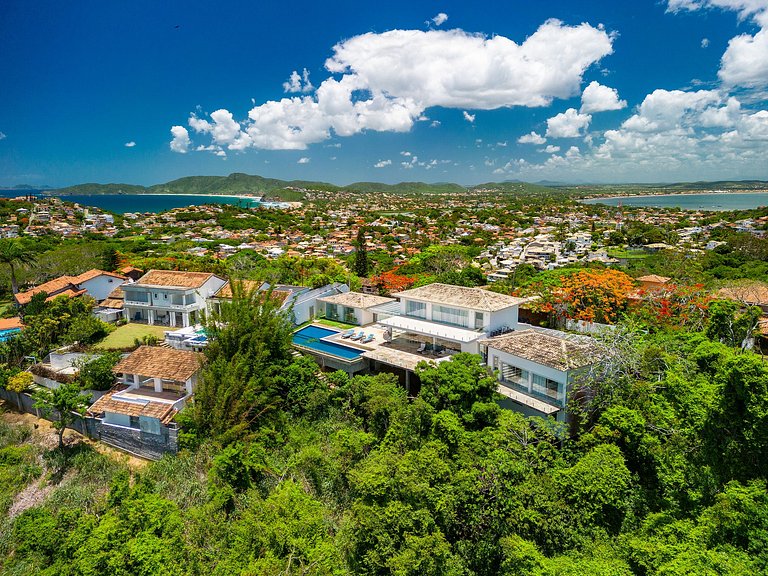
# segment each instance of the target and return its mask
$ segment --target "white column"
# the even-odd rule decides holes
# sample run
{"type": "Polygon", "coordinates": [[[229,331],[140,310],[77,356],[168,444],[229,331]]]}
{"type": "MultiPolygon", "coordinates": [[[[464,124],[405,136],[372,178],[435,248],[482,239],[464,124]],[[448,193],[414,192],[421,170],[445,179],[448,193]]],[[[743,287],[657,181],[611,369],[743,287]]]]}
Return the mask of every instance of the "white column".
{"type": "Polygon", "coordinates": [[[154,379],[153,377],[154,383],[154,391],[159,393],[163,391],[162,384],[162,382],[160,378],[155,377],[154,379]]]}
{"type": "Polygon", "coordinates": [[[150,325],[154,325],[155,317],[155,311],[150,309],[149,311],[148,309],[148,321],[150,325]]]}
{"type": "Polygon", "coordinates": [[[189,326],[189,313],[187,312],[182,312],[182,318],[183,322],[182,323],[185,328],[189,326]]]}
{"type": "Polygon", "coordinates": [[[137,374],[133,374],[133,382],[135,387],[138,388],[140,385],[140,376],[137,374]]]}

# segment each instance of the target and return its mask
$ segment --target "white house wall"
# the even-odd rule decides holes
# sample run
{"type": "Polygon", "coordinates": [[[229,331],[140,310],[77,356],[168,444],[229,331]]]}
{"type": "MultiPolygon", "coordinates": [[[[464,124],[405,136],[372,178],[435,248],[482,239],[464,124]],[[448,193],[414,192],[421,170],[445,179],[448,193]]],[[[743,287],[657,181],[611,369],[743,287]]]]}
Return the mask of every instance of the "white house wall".
{"type": "Polygon", "coordinates": [[[115,288],[124,284],[125,280],[107,275],[100,275],[80,283],[78,286],[82,289],[87,290],[88,294],[98,302],[105,300],[115,288]]]}
{"type": "MultiPolygon", "coordinates": [[[[490,368],[500,369],[502,363],[514,366],[529,372],[532,381],[533,373],[559,383],[561,389],[565,390],[565,400],[567,403],[568,393],[568,372],[564,372],[505,352],[493,349],[489,347],[487,363],[490,368]]],[[[549,403],[556,405],[560,403],[557,400],[550,398],[549,403]]],[[[532,395],[532,397],[543,398],[542,395],[532,395]]]]}

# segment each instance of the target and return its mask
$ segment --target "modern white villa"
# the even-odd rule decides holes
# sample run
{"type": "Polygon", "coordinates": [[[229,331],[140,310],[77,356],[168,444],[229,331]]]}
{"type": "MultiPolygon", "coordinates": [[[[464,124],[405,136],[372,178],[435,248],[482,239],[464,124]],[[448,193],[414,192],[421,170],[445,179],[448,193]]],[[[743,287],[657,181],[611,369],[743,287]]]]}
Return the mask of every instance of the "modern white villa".
{"type": "Polygon", "coordinates": [[[569,387],[575,375],[589,367],[597,359],[592,338],[542,329],[518,322],[518,307],[527,300],[481,289],[435,283],[394,294],[392,298],[352,292],[317,299],[321,315],[354,326],[343,332],[319,325],[306,326],[295,333],[294,344],[300,351],[314,356],[324,368],[345,370],[349,373],[386,371],[395,373],[410,392],[419,385],[414,373],[419,362],[442,362],[459,352],[481,354],[499,379],[499,392],[506,397],[504,405],[531,415],[546,415],[564,419],[569,387]]]}
{"type": "Polygon", "coordinates": [[[134,322],[173,327],[186,327],[198,323],[201,313],[206,309],[208,299],[224,285],[227,281],[211,273],[158,270],[150,270],[134,283],[123,285],[125,318],[130,322],[134,322]]]}

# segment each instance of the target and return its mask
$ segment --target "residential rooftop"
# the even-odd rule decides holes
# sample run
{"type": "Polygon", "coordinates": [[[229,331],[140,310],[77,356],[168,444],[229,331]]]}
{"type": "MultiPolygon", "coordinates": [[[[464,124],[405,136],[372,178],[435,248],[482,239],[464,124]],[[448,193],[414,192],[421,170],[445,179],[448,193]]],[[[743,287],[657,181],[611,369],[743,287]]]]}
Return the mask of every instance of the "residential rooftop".
{"type": "Polygon", "coordinates": [[[528,300],[524,298],[519,298],[489,291],[481,288],[476,288],[457,286],[439,283],[435,283],[396,293],[395,296],[408,299],[432,302],[476,310],[491,312],[495,312],[519,305],[528,300]]]}
{"type": "Polygon", "coordinates": [[[172,403],[151,401],[137,398],[123,399],[115,395],[126,392],[128,388],[123,385],[117,385],[97,400],[87,411],[98,418],[106,412],[110,412],[130,416],[140,416],[157,418],[164,424],[168,424],[173,418],[177,412],[172,403]]]}
{"type": "Polygon", "coordinates": [[[395,301],[394,298],[356,292],[348,292],[336,294],[331,296],[318,298],[317,301],[354,308],[365,309],[386,304],[395,301]]]}
{"type": "Polygon", "coordinates": [[[139,279],[133,286],[137,286],[191,288],[200,288],[211,278],[215,276],[213,273],[160,270],[150,270],[139,279]]]}
{"type": "Polygon", "coordinates": [[[193,376],[202,366],[204,359],[204,355],[200,353],[152,346],[142,346],[121,361],[113,369],[114,373],[137,374],[144,376],[184,382],[193,376]]]}
{"type": "Polygon", "coordinates": [[[556,336],[535,330],[523,330],[480,341],[489,347],[563,372],[591,365],[601,356],[600,352],[594,340],[590,337],[571,335],[556,336]]]}

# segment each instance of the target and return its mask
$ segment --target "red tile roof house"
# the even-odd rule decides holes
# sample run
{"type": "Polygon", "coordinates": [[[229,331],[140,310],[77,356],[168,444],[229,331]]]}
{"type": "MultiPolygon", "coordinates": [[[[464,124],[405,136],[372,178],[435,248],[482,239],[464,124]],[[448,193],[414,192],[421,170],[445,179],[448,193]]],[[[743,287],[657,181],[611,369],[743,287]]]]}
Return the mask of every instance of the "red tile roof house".
{"type": "Polygon", "coordinates": [[[142,346],[118,363],[114,369],[119,381],[112,389],[92,404],[88,411],[89,415],[97,419],[98,436],[101,441],[145,458],[158,459],[165,453],[178,451],[177,435],[178,429],[173,419],[191,398],[197,385],[205,357],[201,353],[158,347],[142,346]]]}
{"type": "Polygon", "coordinates": [[[158,270],[150,270],[134,283],[123,285],[125,315],[129,322],[133,322],[181,328],[193,325],[199,321],[200,315],[207,308],[207,299],[216,293],[227,281],[211,273],[158,270]]]}
{"type": "Polygon", "coordinates": [[[105,300],[114,289],[126,282],[127,278],[119,274],[93,269],[76,276],[65,275],[39,285],[27,291],[16,294],[15,299],[17,305],[26,305],[36,293],[45,292],[47,295],[46,302],[58,296],[78,297],[87,294],[97,302],[105,300]]]}

